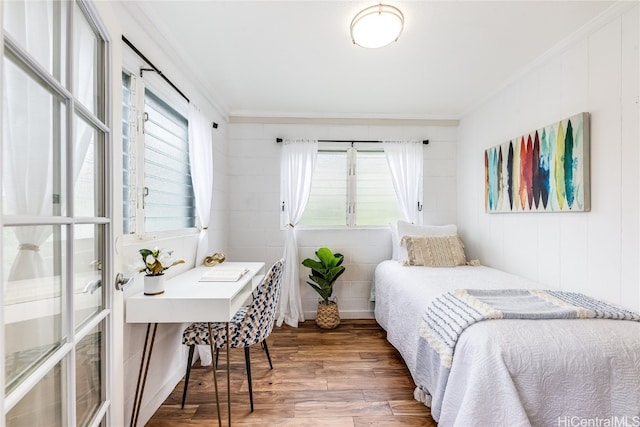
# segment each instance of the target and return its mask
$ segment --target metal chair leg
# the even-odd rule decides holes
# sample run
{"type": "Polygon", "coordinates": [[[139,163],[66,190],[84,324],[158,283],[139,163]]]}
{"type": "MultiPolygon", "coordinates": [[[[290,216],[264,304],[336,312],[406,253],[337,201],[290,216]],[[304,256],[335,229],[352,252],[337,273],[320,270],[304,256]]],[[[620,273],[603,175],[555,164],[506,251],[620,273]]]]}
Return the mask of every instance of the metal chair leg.
{"type": "Polygon", "coordinates": [[[244,348],[245,354],[246,370],[247,372],[248,384],[250,400],[250,404],[251,412],[255,411],[254,410],[253,398],[252,389],[251,368],[250,367],[250,346],[249,348],[248,346],[244,348]]]}
{"type": "Polygon", "coordinates": [[[269,352],[266,339],[262,341],[262,346],[264,350],[268,360],[269,365],[271,370],[273,369],[272,363],[269,352]]]}
{"type": "Polygon", "coordinates": [[[153,350],[157,329],[158,323],[154,323],[150,344],[147,352],[147,345],[151,328],[151,323],[148,323],[139,372],[137,381],[131,420],[130,427],[135,427],[137,424],[143,396],[150,363],[151,355],[153,350]]]}
{"type": "Polygon", "coordinates": [[[193,358],[194,353],[195,345],[190,345],[189,348],[189,352],[186,372],[185,377],[185,381],[182,400],[181,408],[184,409],[186,398],[191,369],[193,358]]]}
{"type": "Polygon", "coordinates": [[[216,346],[215,355],[215,359],[214,368],[217,369],[218,367],[219,351],[221,350],[217,347],[216,346]]]}

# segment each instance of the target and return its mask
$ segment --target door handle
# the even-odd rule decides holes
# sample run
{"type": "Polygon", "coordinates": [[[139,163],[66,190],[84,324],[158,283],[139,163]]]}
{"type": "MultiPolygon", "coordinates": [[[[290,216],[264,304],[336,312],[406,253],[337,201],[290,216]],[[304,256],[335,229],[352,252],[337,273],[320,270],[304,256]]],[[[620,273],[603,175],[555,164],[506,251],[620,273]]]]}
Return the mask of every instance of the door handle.
{"type": "Polygon", "coordinates": [[[86,284],[84,288],[83,293],[87,293],[92,294],[100,287],[101,287],[101,279],[96,279],[98,280],[90,281],[86,284]]]}
{"type": "Polygon", "coordinates": [[[122,291],[127,287],[134,281],[134,277],[124,277],[123,273],[119,273],[116,275],[115,282],[115,286],[116,290],[121,291],[122,291]]]}

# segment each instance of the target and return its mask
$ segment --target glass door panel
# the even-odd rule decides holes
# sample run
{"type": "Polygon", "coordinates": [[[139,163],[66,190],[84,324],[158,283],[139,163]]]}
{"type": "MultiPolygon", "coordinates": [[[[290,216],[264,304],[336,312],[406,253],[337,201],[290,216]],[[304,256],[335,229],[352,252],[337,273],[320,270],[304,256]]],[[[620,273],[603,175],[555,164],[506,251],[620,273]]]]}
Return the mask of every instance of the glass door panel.
{"type": "Polygon", "coordinates": [[[9,35],[47,71],[59,81],[64,83],[66,74],[64,65],[66,60],[66,48],[67,6],[72,3],[64,1],[51,1],[14,0],[4,2],[3,26],[9,35]]]}
{"type": "Polygon", "coordinates": [[[0,139],[2,186],[2,232],[0,236],[3,292],[0,296],[3,310],[2,353],[5,374],[0,380],[5,392],[0,425],[17,426],[63,426],[105,424],[112,417],[106,388],[110,353],[104,331],[112,327],[110,292],[105,284],[111,273],[103,270],[110,258],[109,220],[105,207],[110,205],[104,186],[111,178],[105,167],[110,123],[105,121],[108,102],[106,61],[107,35],[100,32],[95,9],[83,1],[31,0],[2,2],[4,53],[2,75],[2,135],[0,139]],[[74,50],[66,53],[65,46],[73,46],[74,50]]]}
{"type": "Polygon", "coordinates": [[[104,307],[103,273],[102,268],[104,261],[104,252],[102,248],[104,240],[104,226],[89,224],[84,225],[75,225],[74,230],[74,293],[75,325],[76,329],[97,314],[101,312],[104,307]]]}
{"type": "Polygon", "coordinates": [[[6,415],[6,426],[9,427],[60,427],[68,425],[65,411],[67,398],[66,371],[67,360],[65,358],[59,363],[26,394],[6,415]]]}
{"type": "Polygon", "coordinates": [[[76,426],[86,426],[90,424],[97,413],[104,399],[104,387],[105,383],[103,377],[103,327],[101,323],[90,331],[76,346],[76,426]]]}
{"type": "Polygon", "coordinates": [[[66,169],[65,157],[61,155],[64,148],[62,143],[66,136],[64,124],[66,117],[66,108],[64,102],[47,89],[44,82],[15,62],[11,55],[6,55],[3,68],[3,90],[5,101],[3,111],[4,137],[2,170],[3,178],[3,214],[8,215],[47,216],[60,215],[61,207],[65,202],[64,191],[66,179],[60,172],[66,169]]]}
{"type": "Polygon", "coordinates": [[[4,310],[5,362],[5,388],[7,392],[12,390],[45,359],[65,342],[64,326],[65,300],[64,296],[66,239],[59,238],[63,235],[61,226],[23,226],[21,227],[5,227],[3,231],[4,310]],[[31,244],[19,244],[20,241],[43,242],[37,245],[31,244]]]}
{"type": "Polygon", "coordinates": [[[77,99],[93,114],[102,118],[98,110],[98,105],[103,101],[98,95],[98,69],[102,66],[99,59],[99,40],[92,27],[77,3],[74,3],[74,74],[74,89],[77,95],[77,99]]]}
{"type": "Polygon", "coordinates": [[[104,212],[100,212],[100,203],[97,199],[99,187],[99,174],[103,172],[102,168],[96,163],[96,159],[101,159],[100,153],[102,148],[98,138],[99,133],[95,128],[79,117],[75,115],[74,171],[74,216],[79,217],[93,217],[102,216],[104,212]]]}

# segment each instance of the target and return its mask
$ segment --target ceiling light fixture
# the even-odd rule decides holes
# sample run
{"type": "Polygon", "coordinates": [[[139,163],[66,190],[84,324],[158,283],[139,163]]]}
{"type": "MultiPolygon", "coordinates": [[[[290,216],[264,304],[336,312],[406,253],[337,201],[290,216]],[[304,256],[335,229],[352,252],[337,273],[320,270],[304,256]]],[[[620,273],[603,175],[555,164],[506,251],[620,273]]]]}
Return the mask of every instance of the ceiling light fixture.
{"type": "Polygon", "coordinates": [[[353,19],[350,26],[351,37],[354,44],[358,45],[365,48],[377,48],[385,46],[395,41],[397,41],[402,32],[404,23],[404,17],[401,11],[396,7],[380,3],[379,5],[368,7],[359,12],[353,19]]]}

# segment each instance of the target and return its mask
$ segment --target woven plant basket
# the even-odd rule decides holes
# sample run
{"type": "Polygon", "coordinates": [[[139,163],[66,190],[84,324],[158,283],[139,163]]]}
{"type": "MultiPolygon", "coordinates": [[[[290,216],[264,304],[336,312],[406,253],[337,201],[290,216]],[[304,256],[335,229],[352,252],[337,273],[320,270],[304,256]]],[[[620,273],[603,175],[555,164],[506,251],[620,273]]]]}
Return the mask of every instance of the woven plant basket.
{"type": "Polygon", "coordinates": [[[316,322],[317,326],[323,329],[333,329],[337,327],[340,323],[340,319],[337,302],[335,301],[330,301],[327,305],[323,300],[318,302],[316,322]]]}

